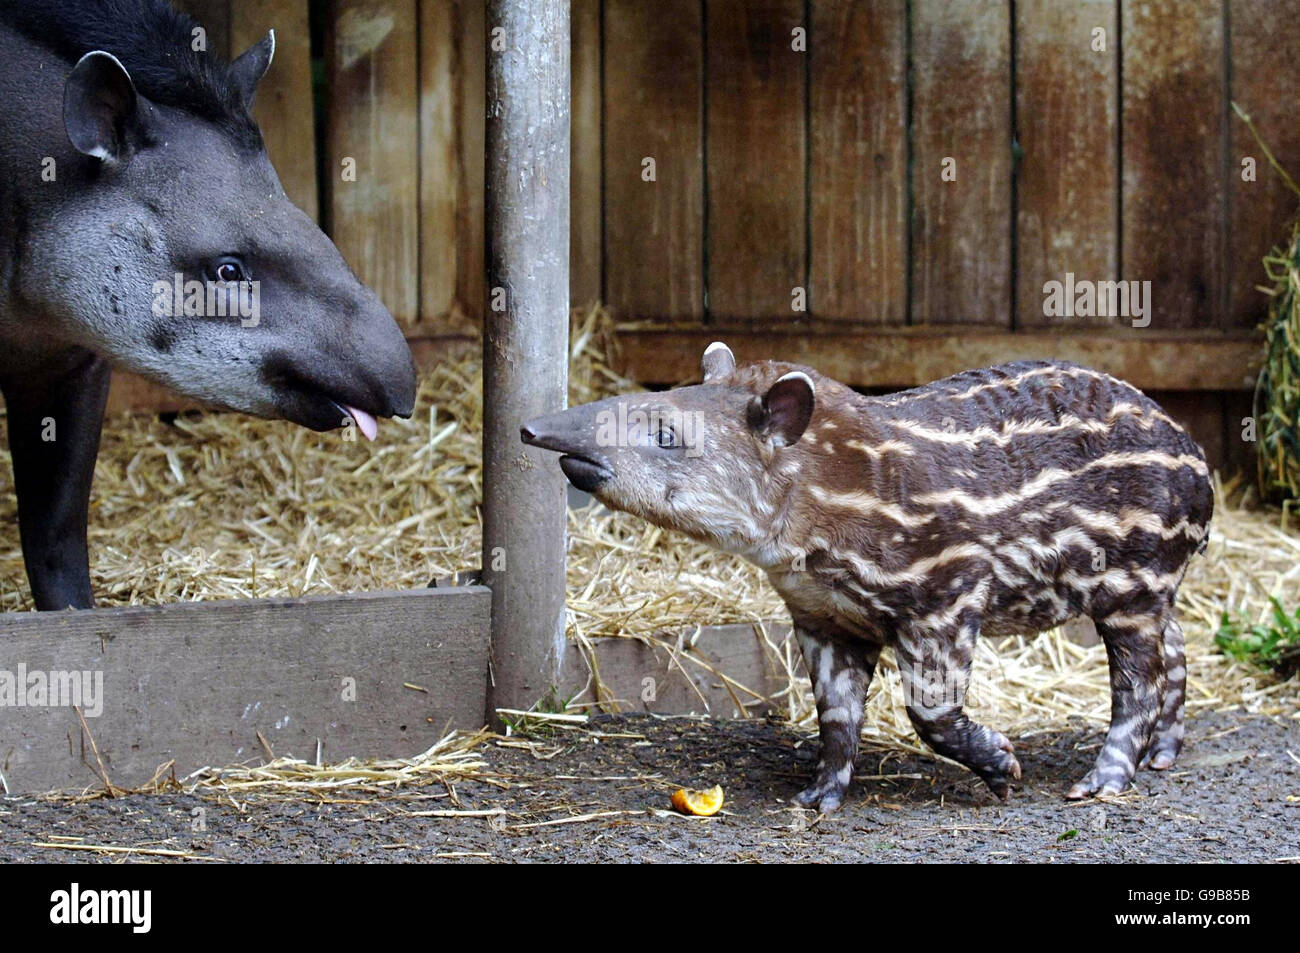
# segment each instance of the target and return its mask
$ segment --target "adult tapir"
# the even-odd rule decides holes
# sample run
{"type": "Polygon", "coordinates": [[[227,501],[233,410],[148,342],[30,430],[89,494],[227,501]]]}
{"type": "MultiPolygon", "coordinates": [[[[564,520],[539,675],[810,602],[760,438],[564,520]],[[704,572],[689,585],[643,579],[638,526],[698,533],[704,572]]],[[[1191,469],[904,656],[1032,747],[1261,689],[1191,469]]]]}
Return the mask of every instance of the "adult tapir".
{"type": "Polygon", "coordinates": [[[111,365],[128,369],[211,404],[270,418],[284,418],[320,431],[352,423],[373,439],[377,416],[410,416],[416,381],[411,354],[395,322],[374,293],[359,283],[329,239],[286,197],[266,153],[249,105],[274,53],[272,33],[229,64],[204,49],[194,21],[160,0],[0,0],[0,386],[6,402],[23,553],[36,604],[39,609],[92,606],[86,537],[89,495],[111,365]]]}

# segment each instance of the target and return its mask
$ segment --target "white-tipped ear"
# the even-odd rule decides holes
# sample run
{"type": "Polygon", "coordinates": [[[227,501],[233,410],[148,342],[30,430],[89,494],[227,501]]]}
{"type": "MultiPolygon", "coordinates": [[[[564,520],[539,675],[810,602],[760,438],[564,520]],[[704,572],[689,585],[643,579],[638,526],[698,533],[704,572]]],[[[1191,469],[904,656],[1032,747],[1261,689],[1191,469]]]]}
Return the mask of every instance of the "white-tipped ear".
{"type": "Polygon", "coordinates": [[[799,441],[811,420],[815,404],[815,386],[811,378],[802,371],[791,371],[779,378],[762,398],[759,419],[755,422],[759,431],[764,435],[771,438],[777,446],[791,446],[799,441]]]}
{"type": "Polygon", "coordinates": [[[82,56],[70,73],[65,83],[63,108],[65,128],[70,142],[81,153],[109,162],[121,162],[129,159],[139,133],[140,113],[137,92],[127,70],[116,57],[106,51],[91,51],[82,56]]]}
{"type": "Polygon", "coordinates": [[[728,376],[735,370],[736,362],[734,354],[726,344],[720,341],[715,341],[705,349],[702,360],[703,381],[707,382],[728,376]]]}

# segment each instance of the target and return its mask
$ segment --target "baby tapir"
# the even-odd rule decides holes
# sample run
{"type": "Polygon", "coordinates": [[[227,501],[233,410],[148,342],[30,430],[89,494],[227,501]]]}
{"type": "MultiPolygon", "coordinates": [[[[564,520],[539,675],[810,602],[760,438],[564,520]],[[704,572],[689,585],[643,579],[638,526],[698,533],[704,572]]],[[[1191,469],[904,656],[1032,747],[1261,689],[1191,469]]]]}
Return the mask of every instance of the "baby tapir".
{"type": "Polygon", "coordinates": [[[1126,788],[1140,761],[1160,770],[1173,765],[1183,738],[1184,641],[1173,611],[1175,594],[1192,556],[1205,547],[1213,497],[1203,453],[1187,433],[1139,390],[1104,373],[1067,363],[1019,362],[968,372],[887,397],[864,397],[810,368],[771,361],[737,367],[730,349],[716,342],[703,353],[703,384],[663,392],[611,398],[530,421],[521,428],[524,442],[562,453],[559,463],[570,481],[605,504],[743,556],[764,569],[787,604],[813,685],[819,716],[821,756],[815,780],[795,800],[825,811],[839,807],[849,786],[868,687],[882,647],[895,653],[913,726],[933,750],[968,767],[1003,799],[1022,772],[1009,739],[962,713],[977,636],[1040,631],[1082,614],[1094,619],[1108,653],[1112,699],[1110,731],[1094,766],[1067,794],[1072,799],[1126,788]]]}

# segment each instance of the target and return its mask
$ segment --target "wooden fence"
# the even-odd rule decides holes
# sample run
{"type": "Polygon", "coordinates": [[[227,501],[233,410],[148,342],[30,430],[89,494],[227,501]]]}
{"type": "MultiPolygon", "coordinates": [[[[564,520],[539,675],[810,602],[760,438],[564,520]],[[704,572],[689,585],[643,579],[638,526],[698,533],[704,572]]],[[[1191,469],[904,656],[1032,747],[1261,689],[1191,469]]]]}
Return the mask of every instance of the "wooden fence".
{"type": "MultiPolygon", "coordinates": [[[[1283,164],[1300,170],[1300,126],[1289,115],[1296,100],[1299,0],[573,0],[572,300],[603,300],[632,327],[622,335],[626,368],[645,380],[689,378],[705,340],[724,336],[741,356],[796,356],[866,388],[905,386],[982,361],[1048,355],[1082,359],[1133,379],[1189,422],[1216,461],[1245,456],[1236,431],[1248,410],[1252,329],[1263,313],[1261,256],[1283,236],[1296,207],[1229,103],[1237,101],[1251,114],[1283,164]],[[1150,281],[1150,325],[1110,316],[1060,318],[1045,314],[1044,284],[1074,279],[1150,281]]],[[[483,78],[486,41],[482,0],[190,0],[186,5],[238,50],[275,25],[278,56],[256,106],[289,194],[319,217],[362,279],[374,286],[425,356],[477,333],[483,306],[483,78]],[[323,82],[312,82],[312,31],[323,82]],[[313,101],[326,117],[314,137],[313,101]]]]}

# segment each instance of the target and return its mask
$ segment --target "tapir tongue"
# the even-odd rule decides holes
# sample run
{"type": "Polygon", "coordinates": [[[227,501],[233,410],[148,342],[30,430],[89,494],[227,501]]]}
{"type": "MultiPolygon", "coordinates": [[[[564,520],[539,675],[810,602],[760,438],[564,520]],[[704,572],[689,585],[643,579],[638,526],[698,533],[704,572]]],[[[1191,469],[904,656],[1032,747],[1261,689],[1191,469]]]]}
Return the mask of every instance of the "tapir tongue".
{"type": "Polygon", "coordinates": [[[378,427],[376,418],[369,413],[347,405],[341,405],[346,412],[350,415],[367,440],[374,441],[377,435],[378,427]]]}

